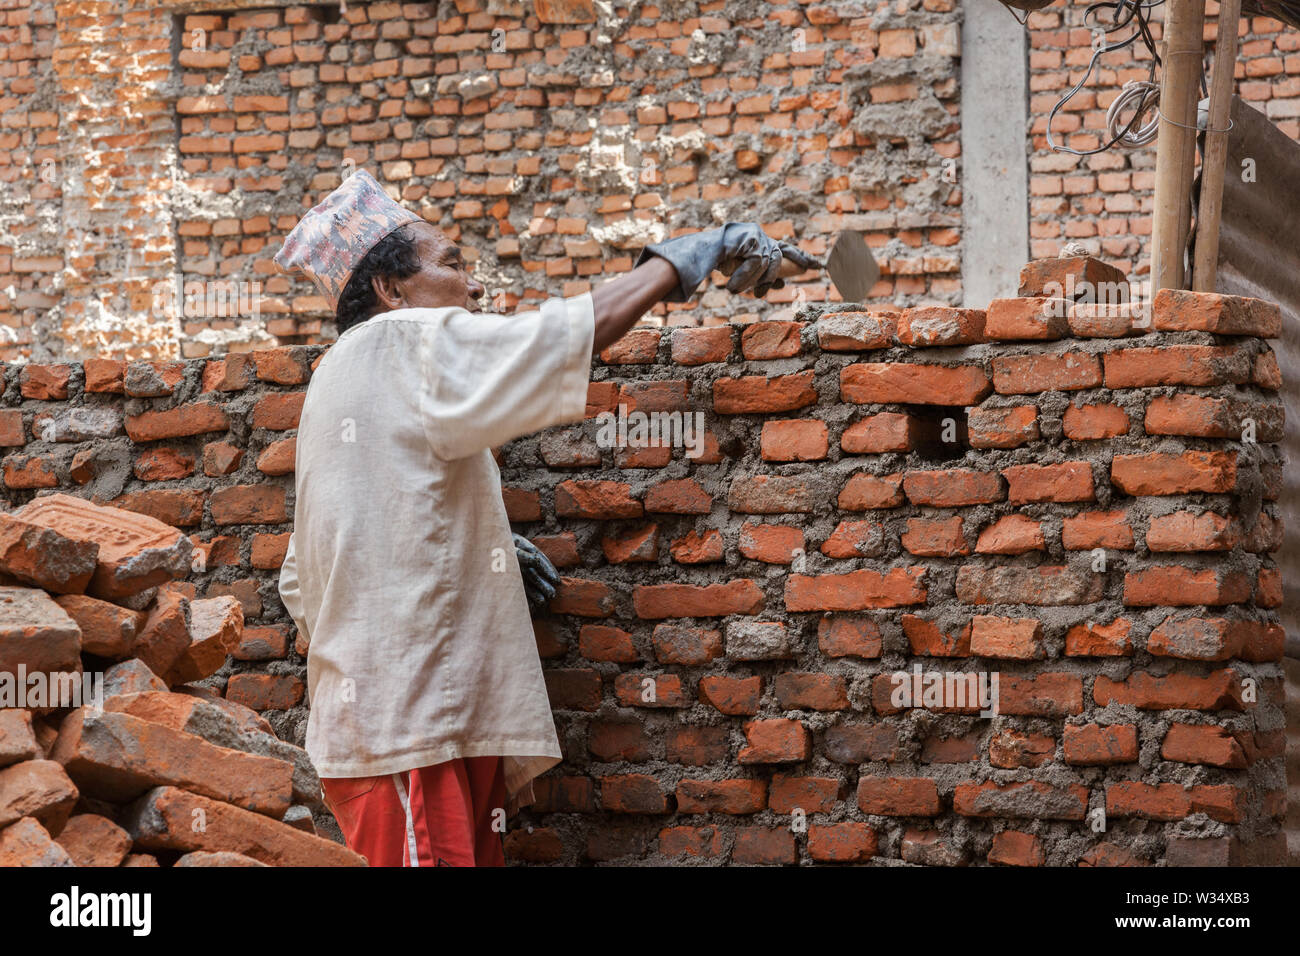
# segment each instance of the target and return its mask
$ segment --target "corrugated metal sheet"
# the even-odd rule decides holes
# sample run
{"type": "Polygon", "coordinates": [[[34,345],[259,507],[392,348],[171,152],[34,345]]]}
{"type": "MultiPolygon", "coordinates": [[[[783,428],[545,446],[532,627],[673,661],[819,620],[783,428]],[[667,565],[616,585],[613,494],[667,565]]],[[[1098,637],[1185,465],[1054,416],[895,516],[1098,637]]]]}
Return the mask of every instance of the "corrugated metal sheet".
{"type": "MultiPolygon", "coordinates": [[[[1288,464],[1283,470],[1283,491],[1277,510],[1285,525],[1285,543],[1275,557],[1283,572],[1284,605],[1279,614],[1287,634],[1286,688],[1288,790],[1300,787],[1300,728],[1296,727],[1300,711],[1300,644],[1300,145],[1275,128],[1270,121],[1236,96],[1231,111],[1234,125],[1229,140],[1216,289],[1220,292],[1257,297],[1278,303],[1283,308],[1283,337],[1272,343],[1283,377],[1282,397],[1286,408],[1286,432],[1283,446],[1288,464]]],[[[1300,865],[1300,810],[1295,799],[1289,799],[1286,827],[1292,865],[1300,865]]]]}
{"type": "Polygon", "coordinates": [[[1284,448],[1289,466],[1284,469],[1284,488],[1278,511],[1287,529],[1283,548],[1276,556],[1283,573],[1285,600],[1281,618],[1287,631],[1289,656],[1300,658],[1300,362],[1300,145],[1282,133],[1265,117],[1239,98],[1234,97],[1220,240],[1217,287],[1220,292],[1258,297],[1278,303],[1284,312],[1283,337],[1272,343],[1282,372],[1286,422],[1284,448]],[[1244,175],[1247,170],[1254,176],[1252,182],[1244,175]]]}

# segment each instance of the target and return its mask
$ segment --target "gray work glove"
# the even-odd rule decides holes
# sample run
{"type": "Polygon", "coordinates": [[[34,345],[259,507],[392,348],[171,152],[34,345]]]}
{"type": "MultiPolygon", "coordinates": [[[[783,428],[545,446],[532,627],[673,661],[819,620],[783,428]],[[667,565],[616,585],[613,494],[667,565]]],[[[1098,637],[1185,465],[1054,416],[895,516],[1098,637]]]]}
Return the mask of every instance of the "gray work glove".
{"type": "Polygon", "coordinates": [[[526,538],[518,534],[512,534],[525,587],[525,593],[531,609],[535,612],[545,607],[555,595],[560,582],[560,577],[556,569],[545,555],[526,538]]]}
{"type": "Polygon", "coordinates": [[[685,302],[690,300],[701,283],[716,269],[729,273],[728,292],[737,293],[752,290],[756,296],[764,296],[770,289],[783,287],[785,281],[778,276],[783,256],[806,268],[821,266],[818,261],[789,243],[779,242],[768,237],[757,223],[730,222],[717,229],[691,234],[649,245],[641,253],[635,265],[641,265],[652,256],[664,258],[673,266],[679,278],[679,288],[664,298],[670,302],[685,302]]]}

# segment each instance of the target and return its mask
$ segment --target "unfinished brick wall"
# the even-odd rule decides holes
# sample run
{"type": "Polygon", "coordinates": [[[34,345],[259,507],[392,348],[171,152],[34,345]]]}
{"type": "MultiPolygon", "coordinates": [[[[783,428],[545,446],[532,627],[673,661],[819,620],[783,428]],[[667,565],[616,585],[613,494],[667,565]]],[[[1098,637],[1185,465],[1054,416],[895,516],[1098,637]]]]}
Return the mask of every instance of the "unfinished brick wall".
{"type": "MultiPolygon", "coordinates": [[[[591,415],[615,408],[704,411],[710,435],[705,455],[692,461],[679,449],[602,449],[596,420],[511,445],[502,468],[512,515],[561,568],[567,583],[538,635],[567,762],[539,786],[539,803],[507,843],[518,860],[764,863],[889,860],[934,864],[1218,864],[1279,861],[1285,849],[1278,822],[1285,810],[1279,576],[1269,555],[1282,540],[1273,512],[1280,476],[1276,361],[1261,336],[1278,333],[1277,310],[1168,293],[1155,304],[1155,331],[1130,340],[1131,320],[1082,307],[1068,320],[1043,316],[1044,298],[995,301],[986,312],[927,310],[846,314],[812,309],[806,322],[638,332],[604,356],[591,387],[591,415]],[[889,674],[923,672],[1000,672],[999,716],[895,706],[889,674]],[[1257,442],[1241,442],[1243,418],[1255,421],[1257,442]],[[955,441],[943,441],[944,418],[956,424],[955,441]]],[[[1071,265],[1056,261],[1028,271],[1024,292],[1034,295],[1071,265]]]]}
{"type": "MultiPolygon", "coordinates": [[[[517,527],[549,552],[567,581],[536,630],[566,761],[538,783],[538,804],[512,825],[506,846],[513,861],[760,863],[884,860],[930,863],[1246,863],[1280,859],[1278,820],[1285,811],[1279,575],[1269,555],[1280,545],[1277,366],[1265,338],[1278,332],[1278,311],[1256,302],[1167,294],[1156,302],[1153,331],[1132,328],[1133,319],[1081,306],[1053,318],[1046,282],[1117,276],[1095,261],[1057,260],[1027,270],[1024,298],[993,303],[988,310],[805,311],[796,322],[633,332],[594,365],[587,422],[516,441],[499,452],[506,504],[517,527]],[[999,715],[892,705],[890,675],[918,665],[926,672],[999,673],[999,715]],[[602,447],[598,415],[622,404],[636,411],[701,411],[709,434],[698,459],[678,448],[602,447]]],[[[283,739],[303,740],[305,648],[280,604],[275,584],[292,518],[293,428],[319,347],[291,347],[205,360],[6,366],[0,428],[7,510],[53,488],[150,514],[189,533],[205,557],[191,577],[197,597],[235,594],[246,619],[240,646],[208,686],[262,713],[283,739]]]]}

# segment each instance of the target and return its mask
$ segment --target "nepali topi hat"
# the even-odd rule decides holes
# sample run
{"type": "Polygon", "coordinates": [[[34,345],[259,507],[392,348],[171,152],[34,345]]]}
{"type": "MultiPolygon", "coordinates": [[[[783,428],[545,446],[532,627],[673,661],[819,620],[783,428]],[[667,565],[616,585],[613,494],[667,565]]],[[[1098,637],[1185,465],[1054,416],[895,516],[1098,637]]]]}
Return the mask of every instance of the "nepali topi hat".
{"type": "Polygon", "coordinates": [[[391,199],[372,175],[364,170],[357,170],[304,216],[286,238],[274,261],[284,272],[298,272],[311,279],[328,301],[330,310],[336,310],[342,292],[356,267],[371,249],[389,234],[404,225],[423,220],[420,216],[391,199]]]}

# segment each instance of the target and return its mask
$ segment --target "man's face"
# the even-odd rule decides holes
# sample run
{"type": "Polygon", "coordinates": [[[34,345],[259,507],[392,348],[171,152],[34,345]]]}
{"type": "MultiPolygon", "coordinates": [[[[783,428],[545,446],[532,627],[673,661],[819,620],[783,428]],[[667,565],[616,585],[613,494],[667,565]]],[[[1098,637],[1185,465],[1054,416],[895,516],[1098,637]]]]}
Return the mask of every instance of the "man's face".
{"type": "Polygon", "coordinates": [[[376,280],[375,291],[387,309],[412,308],[460,307],[473,311],[473,302],[485,294],[484,286],[470,276],[459,247],[431,224],[422,221],[408,225],[408,233],[414,237],[421,265],[420,271],[407,278],[389,278],[382,283],[376,280]]]}

